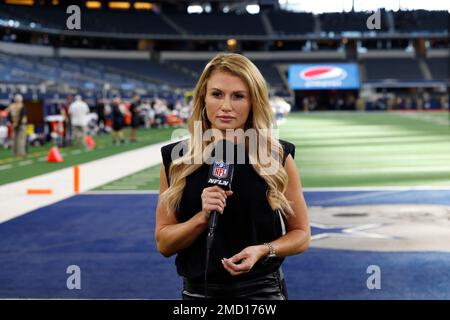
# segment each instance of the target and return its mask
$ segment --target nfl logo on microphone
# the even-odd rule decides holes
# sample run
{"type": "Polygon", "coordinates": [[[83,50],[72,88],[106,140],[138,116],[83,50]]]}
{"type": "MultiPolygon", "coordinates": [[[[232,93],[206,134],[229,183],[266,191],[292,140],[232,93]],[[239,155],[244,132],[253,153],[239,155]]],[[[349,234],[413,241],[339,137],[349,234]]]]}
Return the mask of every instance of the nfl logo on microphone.
{"type": "Polygon", "coordinates": [[[227,177],[228,173],[228,169],[229,165],[226,163],[222,161],[218,162],[214,162],[214,164],[212,172],[213,176],[219,179],[221,179],[227,177]]]}

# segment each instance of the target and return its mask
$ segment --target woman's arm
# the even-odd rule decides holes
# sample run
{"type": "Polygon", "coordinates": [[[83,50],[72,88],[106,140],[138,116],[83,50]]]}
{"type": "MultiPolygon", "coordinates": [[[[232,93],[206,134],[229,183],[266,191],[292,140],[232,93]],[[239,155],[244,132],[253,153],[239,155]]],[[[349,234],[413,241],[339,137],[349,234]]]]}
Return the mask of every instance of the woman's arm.
{"type": "MultiPolygon", "coordinates": [[[[192,218],[185,222],[179,223],[174,212],[167,213],[166,203],[159,196],[158,205],[156,211],[156,215],[155,236],[158,250],[166,257],[170,256],[183,250],[190,246],[207,227],[209,222],[209,215],[212,210],[222,213],[226,204],[226,197],[232,195],[231,191],[224,191],[215,185],[214,187],[205,188],[201,196],[202,200],[202,210],[195,214],[192,218]]],[[[160,195],[168,189],[167,180],[164,165],[162,163],[160,175],[160,195]]]]}
{"type": "MultiPolygon", "coordinates": [[[[308,220],[306,203],[304,199],[299,175],[294,161],[291,155],[288,155],[285,165],[285,169],[288,177],[288,181],[287,190],[285,196],[290,202],[295,215],[288,215],[286,226],[287,230],[286,234],[272,242],[272,244],[278,257],[284,257],[302,252],[308,249],[310,238],[310,228],[308,220]]],[[[222,260],[225,269],[232,275],[236,275],[250,271],[254,264],[262,258],[268,255],[269,251],[268,246],[262,244],[248,247],[243,250],[231,258],[222,260]]]]}
{"type": "MultiPolygon", "coordinates": [[[[208,224],[208,220],[204,214],[201,211],[185,222],[179,224],[174,212],[167,213],[166,203],[159,196],[156,212],[155,236],[158,250],[165,256],[168,257],[190,246],[195,240],[206,228],[208,224]]],[[[168,189],[167,180],[164,165],[162,163],[160,174],[160,195],[168,189]]]]}
{"type": "MultiPolygon", "coordinates": [[[[295,162],[291,155],[288,155],[286,160],[285,169],[288,176],[288,182],[287,189],[285,193],[286,198],[291,201],[291,205],[295,215],[287,215],[287,233],[278,239],[272,242],[278,257],[283,257],[296,254],[307,250],[309,246],[310,236],[310,226],[308,221],[307,208],[302,189],[301,182],[296,166],[295,162]]],[[[268,253],[268,249],[266,246],[266,251],[264,256],[268,253]]]]}

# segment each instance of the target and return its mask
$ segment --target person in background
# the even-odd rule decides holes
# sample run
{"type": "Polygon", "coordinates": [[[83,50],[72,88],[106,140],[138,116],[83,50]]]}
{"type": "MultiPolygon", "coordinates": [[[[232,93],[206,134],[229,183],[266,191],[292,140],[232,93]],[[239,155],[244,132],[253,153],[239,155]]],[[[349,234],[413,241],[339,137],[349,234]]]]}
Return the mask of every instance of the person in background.
{"type": "Polygon", "coordinates": [[[22,95],[16,94],[14,97],[13,102],[8,106],[7,111],[9,115],[12,126],[13,141],[12,148],[14,156],[25,157],[27,152],[26,147],[27,143],[26,128],[27,122],[26,109],[24,104],[22,95]]]}
{"type": "Polygon", "coordinates": [[[139,126],[139,122],[140,102],[140,97],[137,95],[133,95],[129,110],[131,114],[131,125],[130,138],[130,142],[133,143],[137,142],[137,129],[139,126]]]}
{"type": "Polygon", "coordinates": [[[190,118],[192,111],[192,105],[186,103],[184,104],[183,104],[180,110],[179,117],[182,119],[183,123],[187,123],[189,118],[190,118]]]}
{"type": "Polygon", "coordinates": [[[97,114],[97,118],[98,132],[100,133],[104,133],[106,132],[105,127],[105,104],[103,99],[102,98],[98,98],[96,102],[95,110],[97,114]]]}
{"type": "Polygon", "coordinates": [[[449,98],[448,94],[442,94],[440,97],[440,106],[441,110],[448,110],[449,108],[449,98]]]}
{"type": "Polygon", "coordinates": [[[126,111],[121,99],[118,95],[113,100],[111,107],[111,116],[113,129],[112,134],[112,142],[115,146],[117,143],[117,139],[120,139],[120,143],[123,144],[125,143],[124,135],[123,130],[125,120],[124,117],[126,111]]]}
{"type": "Polygon", "coordinates": [[[90,111],[89,107],[86,102],[83,101],[81,95],[76,95],[75,100],[69,107],[69,113],[71,121],[72,128],[72,132],[76,145],[80,148],[87,148],[85,141],[87,122],[88,124],[88,115],[90,111]]]}
{"type": "Polygon", "coordinates": [[[149,128],[153,126],[155,121],[155,113],[153,109],[153,108],[149,102],[149,100],[144,100],[142,105],[140,106],[141,110],[141,111],[144,114],[145,128],[149,128]]]}
{"type": "Polygon", "coordinates": [[[66,97],[66,101],[62,104],[60,111],[64,118],[63,123],[63,140],[62,142],[64,147],[70,145],[71,143],[72,136],[72,132],[71,121],[69,113],[69,108],[73,101],[73,96],[69,95],[66,97]]]}
{"type": "Polygon", "coordinates": [[[161,99],[156,99],[153,107],[155,112],[155,120],[159,128],[163,127],[167,127],[166,118],[169,112],[166,101],[161,99]]]}

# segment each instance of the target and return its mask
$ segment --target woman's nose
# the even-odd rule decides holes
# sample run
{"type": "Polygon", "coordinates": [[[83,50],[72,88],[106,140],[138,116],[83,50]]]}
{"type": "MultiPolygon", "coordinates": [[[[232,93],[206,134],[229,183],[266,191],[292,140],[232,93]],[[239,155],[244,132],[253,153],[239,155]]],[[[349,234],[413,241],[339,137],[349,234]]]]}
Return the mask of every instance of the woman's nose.
{"type": "Polygon", "coordinates": [[[221,109],[224,110],[231,110],[232,108],[231,101],[231,97],[227,96],[225,96],[224,100],[221,106],[221,109]]]}

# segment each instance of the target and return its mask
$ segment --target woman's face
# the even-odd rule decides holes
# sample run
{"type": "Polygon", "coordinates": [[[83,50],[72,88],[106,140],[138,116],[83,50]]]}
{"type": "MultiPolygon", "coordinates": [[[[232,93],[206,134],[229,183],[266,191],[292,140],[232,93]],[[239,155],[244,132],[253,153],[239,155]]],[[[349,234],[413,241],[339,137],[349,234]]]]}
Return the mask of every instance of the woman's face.
{"type": "Polygon", "coordinates": [[[249,90],[245,82],[240,78],[227,72],[219,71],[214,71],[211,75],[207,83],[205,102],[207,116],[211,123],[211,127],[224,131],[227,129],[244,129],[251,107],[249,90]]]}

